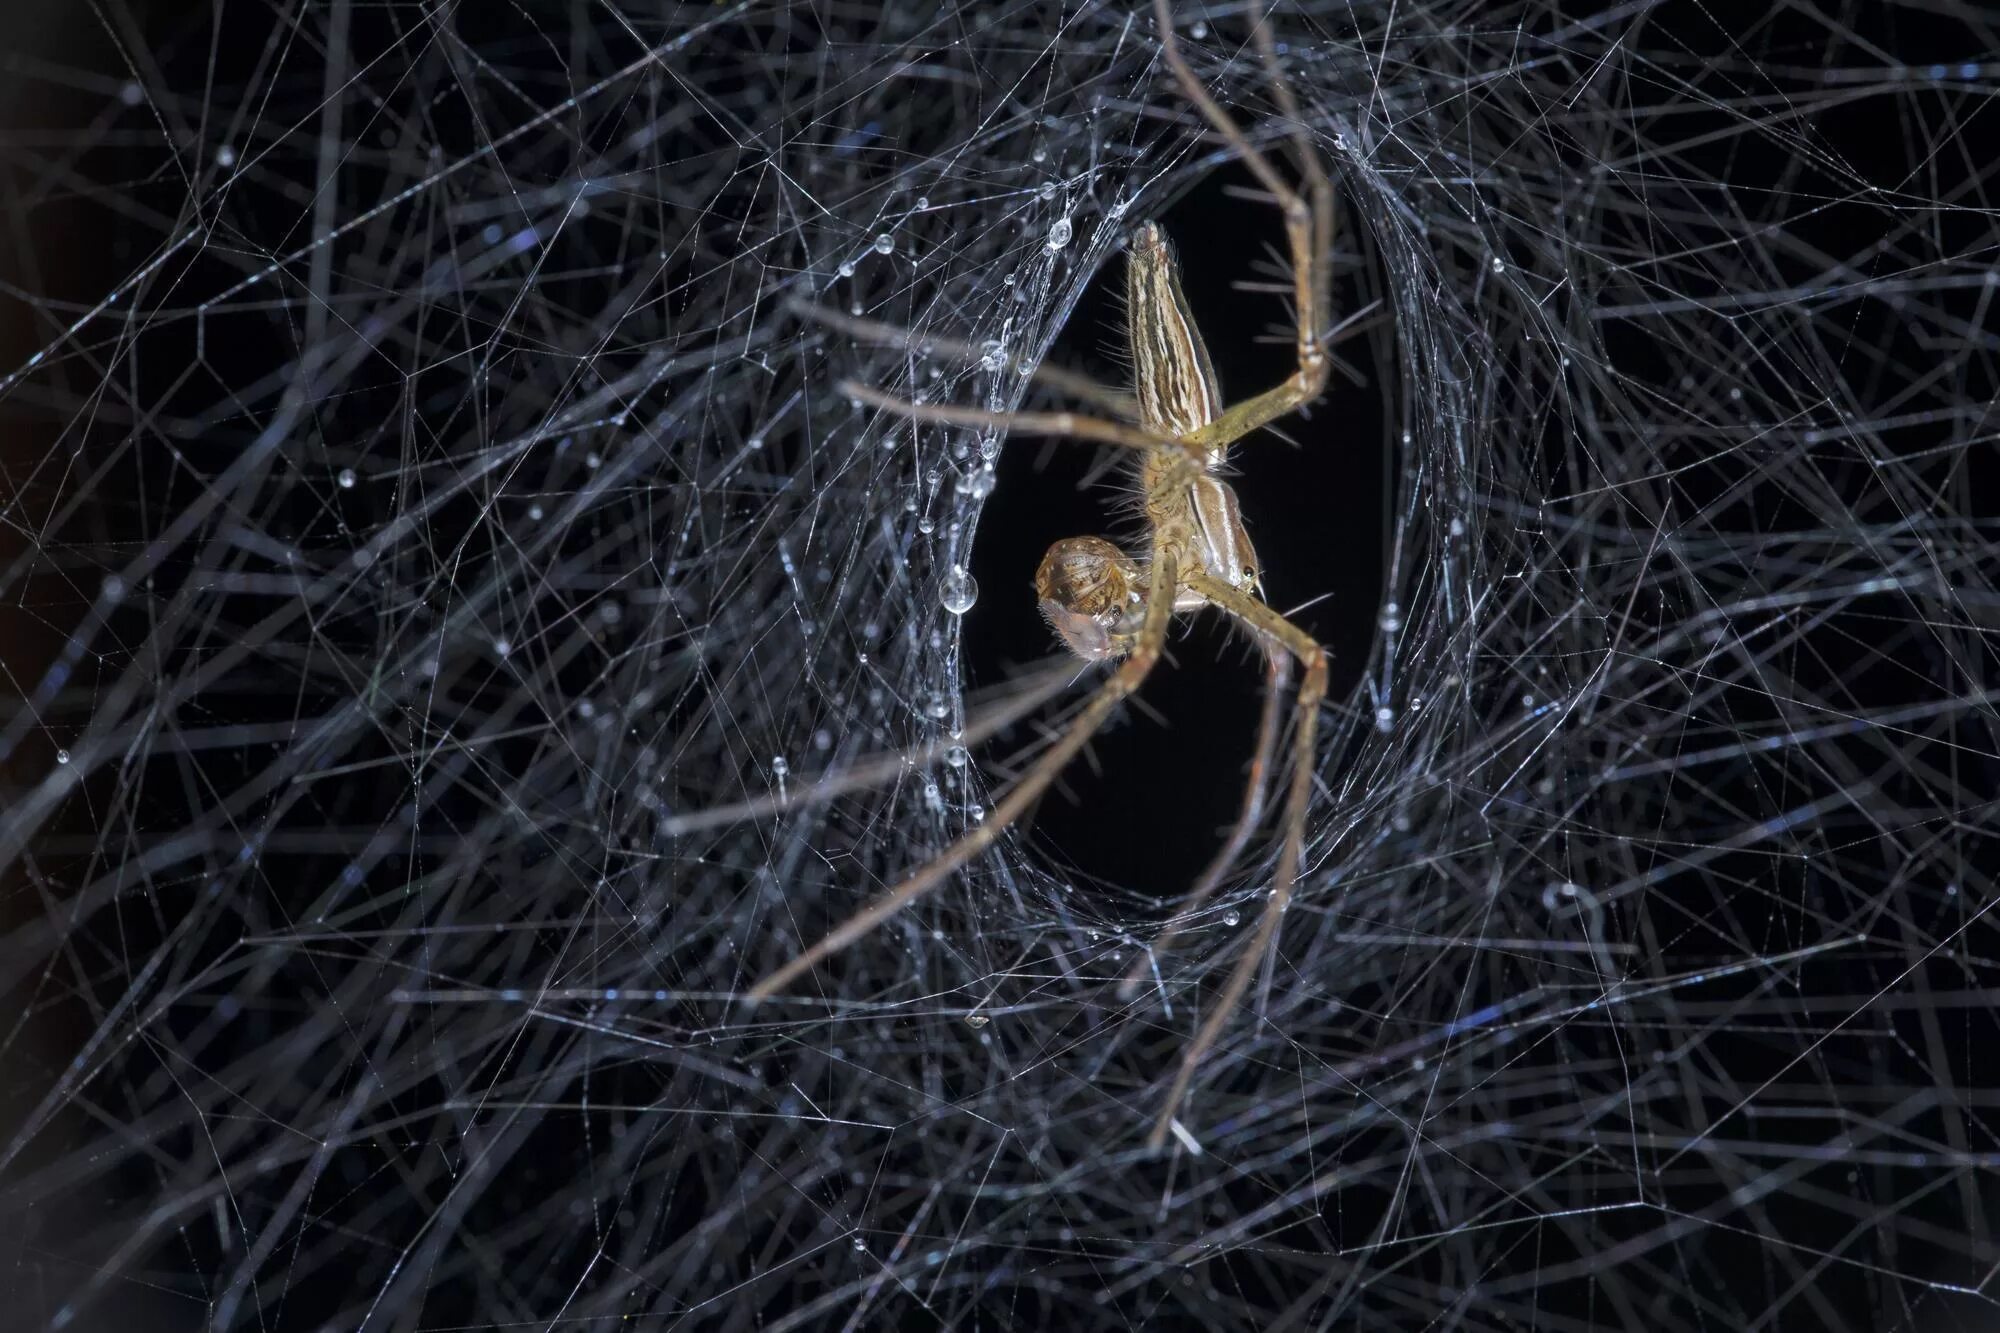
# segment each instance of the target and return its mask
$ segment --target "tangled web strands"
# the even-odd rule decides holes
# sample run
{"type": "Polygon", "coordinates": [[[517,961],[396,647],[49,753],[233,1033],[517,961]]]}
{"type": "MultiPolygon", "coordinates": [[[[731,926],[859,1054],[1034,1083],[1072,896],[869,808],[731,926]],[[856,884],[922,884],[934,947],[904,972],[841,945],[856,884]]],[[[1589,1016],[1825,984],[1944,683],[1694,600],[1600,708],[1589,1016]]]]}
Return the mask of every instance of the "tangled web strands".
{"type": "MultiPolygon", "coordinates": [[[[954,617],[996,440],[859,412],[830,388],[844,374],[924,399],[1007,407],[1130,220],[1157,211],[1219,156],[1163,82],[1152,22],[1137,6],[691,7],[664,20],[607,7],[417,10],[313,0],[248,36],[119,21],[120,43],[12,72],[80,104],[74,120],[6,147],[15,234],[38,238],[8,274],[5,477],[7,672],[0,960],[10,1019],[0,1189],[14,1290],[43,1322],[259,1329],[493,1323],[679,1327],[1301,1325],[1932,1328],[1990,1305],[1993,696],[1992,155],[1971,140],[1996,67],[1910,64],[1894,30],[1853,42],[1859,4],[1786,14],[1744,34],[1638,3],[1581,24],[1538,2],[1472,15],[1424,0],[1286,7],[1284,65],[1342,188],[1344,271],[1386,303],[1363,374],[1393,405],[1388,441],[1299,426],[1308,447],[1398,451],[1383,616],[1361,686],[1329,712],[1306,872],[1258,998],[1199,1074],[1171,1157],[1139,1151],[1177,1057],[1256,907],[1269,864],[1195,923],[1138,1003],[1112,998],[1159,909],[1057,879],[1013,840],[780,1002],[746,1014],[730,997],[976,819],[995,779],[943,747],[966,724],[954,617]],[[919,756],[888,781],[762,820],[668,836],[669,819],[800,787],[900,749],[919,756]],[[797,313],[799,299],[915,331],[912,346],[872,348],[797,313]],[[81,289],[60,280],[62,231],[106,238],[81,289]],[[1861,122],[1896,138],[1893,160],[1856,150],[1861,122]]],[[[1280,132],[1238,13],[1184,31],[1198,73],[1268,143],[1280,132]]],[[[1924,36],[1950,52],[1989,48],[1971,24],[1924,36]]]]}

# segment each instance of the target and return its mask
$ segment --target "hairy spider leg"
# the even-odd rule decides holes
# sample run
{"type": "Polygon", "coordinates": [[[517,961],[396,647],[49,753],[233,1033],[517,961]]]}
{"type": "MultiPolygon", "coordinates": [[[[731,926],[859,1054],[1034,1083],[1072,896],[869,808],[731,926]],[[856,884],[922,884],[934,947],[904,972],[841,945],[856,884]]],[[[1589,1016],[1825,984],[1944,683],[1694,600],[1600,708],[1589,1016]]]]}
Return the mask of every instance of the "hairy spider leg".
{"type": "MultiPolygon", "coordinates": [[[[791,310],[803,317],[863,340],[891,345],[922,354],[939,353],[966,361],[984,360],[987,350],[958,339],[932,334],[916,334],[881,321],[845,314],[798,297],[790,303],[791,310]]],[[[1030,366],[1019,356],[1008,355],[1003,364],[1005,369],[1026,374],[1030,381],[1055,392],[1089,403],[1116,417],[1129,418],[1135,414],[1131,395],[1103,384],[1082,373],[1051,365],[1030,366]]]]}
{"type": "Polygon", "coordinates": [[[1286,690],[1289,686],[1292,658],[1285,651],[1273,651],[1266,647],[1267,678],[1256,741],[1241,809],[1222,845],[1179,905],[1174,916],[1140,954],[1116,992],[1120,1000],[1131,1000],[1145,984],[1149,972],[1177,941],[1185,923],[1208,902],[1244,851],[1262,819],[1270,766],[1275,755],[1286,690]]]}
{"type": "Polygon", "coordinates": [[[988,817],[957,839],[939,855],[873,903],[854,913],[820,940],[751,988],[744,997],[751,1002],[765,1000],[825,959],[851,945],[941,883],[951,873],[994,842],[1053,781],[1111,715],[1118,703],[1138,689],[1164,650],[1177,580],[1176,554],[1165,541],[1155,543],[1152,567],[1155,574],[1147,588],[1145,615],[1136,646],[1079,713],[1066,731],[994,808],[988,817]]]}
{"type": "Polygon", "coordinates": [[[1258,923],[1209,1014],[1185,1054],[1148,1142],[1150,1148],[1162,1147],[1199,1064],[1233,1014],[1267,950],[1288,907],[1302,859],[1304,827],[1314,779],[1318,714],[1327,689],[1328,659],[1325,649],[1306,633],[1263,602],[1204,573],[1195,572],[1185,580],[1195,591],[1260,635],[1279,643],[1305,667],[1295,706],[1296,723],[1290,783],[1283,815],[1283,841],[1270,895],[1258,923]]]}
{"type": "Polygon", "coordinates": [[[1331,303],[1329,257],[1334,236],[1332,183],[1305,135],[1296,100],[1283,76],[1261,4],[1249,4],[1253,28],[1270,85],[1291,126],[1290,134],[1306,190],[1305,198],[1282,179],[1267,157],[1255,147],[1195,76],[1179,46],[1168,0],[1154,0],[1163,54],[1179,86],[1213,129],[1231,146],[1264,187],[1276,198],[1284,216],[1293,268],[1298,369],[1284,383],[1225,410],[1211,422],[1186,436],[1192,445],[1217,449],[1316,399],[1324,391],[1331,363],[1321,343],[1321,331],[1331,303]]]}
{"type": "Polygon", "coordinates": [[[837,387],[843,395],[870,406],[900,412],[914,420],[971,427],[990,426],[1003,429],[1060,436],[1136,450],[1177,452],[1200,462],[1205,456],[1197,447],[1169,436],[1159,435],[1123,423],[1067,412],[1000,411],[946,404],[918,404],[852,380],[842,380],[837,387]]]}

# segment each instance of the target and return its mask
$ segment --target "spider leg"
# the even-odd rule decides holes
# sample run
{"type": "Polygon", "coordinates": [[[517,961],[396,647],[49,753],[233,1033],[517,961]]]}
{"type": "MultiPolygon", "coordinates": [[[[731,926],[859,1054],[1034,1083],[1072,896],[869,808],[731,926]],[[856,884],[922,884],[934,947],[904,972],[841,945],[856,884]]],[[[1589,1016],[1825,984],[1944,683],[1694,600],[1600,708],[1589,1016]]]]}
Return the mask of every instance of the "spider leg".
{"type": "Polygon", "coordinates": [[[1065,658],[1057,668],[1042,672],[1017,695],[980,710],[957,735],[932,741],[927,745],[864,759],[845,770],[807,777],[789,788],[733,803],[669,816],[660,822],[662,835],[674,837],[820,805],[853,791],[888,786],[911,765],[926,765],[945,755],[950,747],[972,746],[1025,717],[1068,688],[1076,678],[1073,658],[1065,658]]]}
{"type": "Polygon", "coordinates": [[[855,381],[842,381],[837,387],[841,393],[861,403],[906,414],[914,420],[973,427],[988,426],[1006,430],[1068,437],[1120,447],[1148,451],[1164,449],[1179,452],[1199,465],[1206,455],[1187,441],[1151,433],[1124,423],[1066,412],[1006,412],[944,404],[919,404],[887,394],[855,381]]]}
{"type": "Polygon", "coordinates": [[[1162,1147],[1200,1061],[1213,1045],[1249,987],[1287,909],[1302,858],[1304,830],[1313,781],[1318,710],[1326,692],[1328,665],[1326,650],[1301,629],[1255,597],[1201,571],[1192,571],[1183,578],[1187,586],[1233,617],[1284,647],[1305,669],[1297,697],[1291,779],[1283,815],[1283,840],[1270,896],[1251,937],[1216,1000],[1215,1006],[1186,1052],[1147,1144],[1151,1149],[1162,1147]]]}
{"type": "MultiPolygon", "coordinates": [[[[1240,813],[1231,828],[1228,838],[1197,880],[1178,909],[1177,920],[1185,921],[1206,903],[1241,856],[1263,815],[1268,773],[1276,749],[1284,695],[1290,679],[1291,659],[1285,652],[1267,650],[1267,682],[1254,751],[1240,813]]],[[[1118,987],[1118,999],[1129,1000],[1140,990],[1154,961],[1174,946],[1182,927],[1171,922],[1162,929],[1118,987]]]]}
{"type": "Polygon", "coordinates": [[[1135,650],[1103,684],[1063,734],[982,821],[896,887],[846,919],[815,944],[753,986],[744,998],[753,1003],[770,997],[827,958],[853,944],[931,890],[992,843],[1034,802],[1106,721],[1118,703],[1138,689],[1164,650],[1178,583],[1174,550],[1165,540],[1156,540],[1143,624],[1135,650]]]}
{"type": "Polygon", "coordinates": [[[1318,398],[1326,386],[1330,363],[1320,338],[1331,304],[1329,259],[1335,227],[1332,182],[1307,136],[1297,101],[1282,73],[1261,4],[1252,0],[1253,30],[1273,93],[1290,125],[1289,131],[1305,190],[1304,196],[1282,179],[1268,157],[1258,150],[1194,75],[1180,48],[1168,0],[1154,0],[1163,55],[1186,96],[1278,202],[1284,215],[1293,268],[1298,364],[1295,373],[1280,385],[1237,404],[1188,437],[1190,443],[1209,450],[1227,445],[1270,421],[1318,398]]]}
{"type": "MultiPolygon", "coordinates": [[[[962,340],[932,335],[919,335],[887,323],[836,311],[799,297],[790,303],[790,308],[800,316],[862,340],[897,347],[922,354],[939,353],[969,362],[983,359],[985,350],[962,340]]],[[[1004,368],[1018,372],[1027,372],[1032,382],[1057,393],[1089,403],[1115,417],[1131,419],[1135,414],[1132,396],[1075,371],[1045,364],[1031,367],[1022,358],[1009,355],[1004,368]]]]}

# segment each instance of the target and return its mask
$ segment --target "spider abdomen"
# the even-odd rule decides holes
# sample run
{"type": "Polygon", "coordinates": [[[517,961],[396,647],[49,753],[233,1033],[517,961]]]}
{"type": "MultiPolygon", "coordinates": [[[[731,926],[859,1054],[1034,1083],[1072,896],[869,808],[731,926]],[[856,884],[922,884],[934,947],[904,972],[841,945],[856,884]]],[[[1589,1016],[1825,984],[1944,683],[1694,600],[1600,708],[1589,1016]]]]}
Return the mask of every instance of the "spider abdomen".
{"type": "Polygon", "coordinates": [[[1112,543],[1098,536],[1062,539],[1051,546],[1038,569],[1035,584],[1040,610],[1051,627],[1074,653],[1089,662],[1129,653],[1143,618],[1144,587],[1138,564],[1112,543]]]}

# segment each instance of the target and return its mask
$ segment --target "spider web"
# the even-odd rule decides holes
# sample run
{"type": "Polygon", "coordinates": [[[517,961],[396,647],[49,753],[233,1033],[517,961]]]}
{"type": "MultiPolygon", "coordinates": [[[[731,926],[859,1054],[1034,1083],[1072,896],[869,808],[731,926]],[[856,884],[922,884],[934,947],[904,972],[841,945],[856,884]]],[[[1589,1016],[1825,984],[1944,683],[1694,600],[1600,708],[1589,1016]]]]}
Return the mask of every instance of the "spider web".
{"type": "MultiPolygon", "coordinates": [[[[1141,1148],[1177,1059],[1263,901],[1269,848],[1188,929],[1135,1002],[1114,990],[1172,903],[1082,880],[1023,834],[765,1008],[732,998],[974,822],[1035,731],[975,746],[960,632],[989,608],[965,582],[1000,440],[859,410],[833,387],[844,376],[930,400],[1010,408],[1135,217],[1155,214],[1223,159],[1164,79],[1150,14],[1138,4],[378,6],[315,0],[187,18],[126,2],[22,36],[9,59],[0,332],[0,666],[0,977],[7,999],[0,1211],[21,1316],[48,1327],[964,1327],[1967,1328],[1992,1326],[1995,664],[1992,32],[1985,20],[1835,3],[1720,24],[1697,5],[1306,3],[1277,16],[1286,70],[1342,192],[1342,305],[1384,312],[1345,352],[1381,401],[1389,494],[1377,613],[1327,713],[1307,867],[1262,985],[1196,1080],[1171,1154],[1141,1148]],[[802,302],[912,331],[886,347],[809,316],[802,302]],[[688,829],[703,811],[805,793],[770,817],[688,829]],[[884,781],[838,782],[887,754],[884,781]]],[[[1182,9],[1190,61],[1262,143],[1282,141],[1240,11],[1182,9]]],[[[1335,576],[1292,559],[1284,577],[1309,593],[1335,576]]],[[[1340,409],[1287,427],[1310,451],[1340,409]]],[[[1237,338],[1282,314],[1260,296],[1237,338]]]]}

